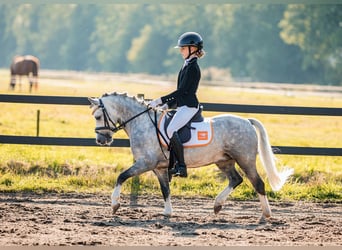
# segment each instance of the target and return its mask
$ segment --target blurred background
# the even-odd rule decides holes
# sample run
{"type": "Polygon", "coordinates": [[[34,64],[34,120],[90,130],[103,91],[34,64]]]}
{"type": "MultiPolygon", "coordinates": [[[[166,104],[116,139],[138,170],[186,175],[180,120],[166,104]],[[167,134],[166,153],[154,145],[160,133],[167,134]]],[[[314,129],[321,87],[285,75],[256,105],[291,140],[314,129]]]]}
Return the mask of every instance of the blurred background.
{"type": "Polygon", "coordinates": [[[205,80],[231,79],[235,81],[290,83],[303,83],[342,86],[342,5],[327,5],[249,4],[208,4],[204,5],[144,4],[23,4],[19,5],[9,4],[0,4],[0,68],[8,68],[14,55],[35,55],[40,59],[41,69],[66,70],[98,72],[143,73],[154,75],[163,75],[176,74],[182,64],[182,58],[174,48],[180,35],[187,31],[196,31],[202,35],[207,56],[200,62],[205,80]]]}

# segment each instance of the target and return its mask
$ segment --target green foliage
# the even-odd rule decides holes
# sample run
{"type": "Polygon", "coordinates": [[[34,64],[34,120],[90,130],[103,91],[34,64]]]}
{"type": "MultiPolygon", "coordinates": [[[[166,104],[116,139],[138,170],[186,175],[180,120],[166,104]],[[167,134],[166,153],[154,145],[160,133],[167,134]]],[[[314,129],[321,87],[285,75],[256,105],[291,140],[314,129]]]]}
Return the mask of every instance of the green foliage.
{"type": "Polygon", "coordinates": [[[317,6],[311,5],[289,5],[284,13],[284,17],[279,24],[282,29],[281,36],[286,43],[298,46],[301,50],[303,58],[302,69],[311,73],[311,77],[307,80],[311,81],[315,78],[322,82],[337,84],[341,83],[342,67],[342,31],[341,26],[342,10],[341,5],[321,5],[317,6]]]}
{"type": "Polygon", "coordinates": [[[8,67],[13,56],[17,54],[34,54],[40,58],[42,68],[49,69],[83,70],[121,72],[143,72],[151,74],[168,74],[177,72],[182,62],[177,50],[174,49],[178,37],[184,32],[192,30],[202,34],[207,55],[201,62],[203,69],[211,67],[228,70],[235,79],[249,79],[254,81],[333,84],[341,85],[342,74],[341,41],[341,27],[342,5],[328,5],[242,4],[222,4],[188,5],[182,6],[171,4],[152,5],[146,4],[59,4],[0,4],[0,14],[0,41],[2,45],[0,67],[8,67]]]}

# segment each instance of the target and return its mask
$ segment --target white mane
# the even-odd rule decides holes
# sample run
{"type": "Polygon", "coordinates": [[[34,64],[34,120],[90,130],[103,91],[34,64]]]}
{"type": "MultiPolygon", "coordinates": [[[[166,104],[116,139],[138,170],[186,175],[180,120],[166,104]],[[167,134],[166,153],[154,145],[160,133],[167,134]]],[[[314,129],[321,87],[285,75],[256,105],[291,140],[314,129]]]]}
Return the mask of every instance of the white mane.
{"type": "Polygon", "coordinates": [[[124,93],[113,92],[111,93],[106,93],[101,96],[103,97],[112,96],[116,96],[121,97],[127,100],[131,100],[132,102],[137,103],[145,107],[147,107],[147,104],[144,99],[138,98],[136,96],[132,96],[128,95],[125,91],[124,93]]]}

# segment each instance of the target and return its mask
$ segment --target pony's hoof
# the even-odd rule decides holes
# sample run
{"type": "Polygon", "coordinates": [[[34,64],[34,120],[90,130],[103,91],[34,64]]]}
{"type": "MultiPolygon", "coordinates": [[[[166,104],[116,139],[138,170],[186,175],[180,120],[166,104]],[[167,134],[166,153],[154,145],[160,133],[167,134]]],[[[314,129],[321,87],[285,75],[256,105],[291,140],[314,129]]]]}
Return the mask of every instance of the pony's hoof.
{"type": "Polygon", "coordinates": [[[120,206],[120,203],[117,204],[113,205],[112,204],[112,209],[114,215],[119,208],[120,206]]]}
{"type": "Polygon", "coordinates": [[[214,206],[214,213],[217,214],[221,211],[222,207],[222,205],[216,205],[218,206],[214,206]]]}
{"type": "Polygon", "coordinates": [[[265,224],[269,221],[270,221],[271,218],[269,214],[269,216],[262,215],[259,220],[258,223],[261,224],[265,224]]]}
{"type": "Polygon", "coordinates": [[[167,208],[165,209],[164,209],[163,213],[162,213],[164,217],[171,217],[172,213],[172,209],[171,208],[167,208]]]}
{"type": "Polygon", "coordinates": [[[163,216],[166,218],[171,218],[171,213],[163,213],[163,216]]]}

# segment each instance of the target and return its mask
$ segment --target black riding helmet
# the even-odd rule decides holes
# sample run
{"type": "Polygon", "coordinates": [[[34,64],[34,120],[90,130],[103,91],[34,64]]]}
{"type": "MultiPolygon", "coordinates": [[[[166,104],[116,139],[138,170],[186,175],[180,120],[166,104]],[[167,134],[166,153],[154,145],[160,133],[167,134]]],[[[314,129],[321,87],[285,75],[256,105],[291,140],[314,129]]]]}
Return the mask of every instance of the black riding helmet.
{"type": "Polygon", "coordinates": [[[176,48],[188,46],[194,46],[198,48],[198,50],[202,50],[203,48],[203,40],[201,36],[198,33],[194,32],[186,32],[179,37],[177,45],[177,46],[174,47],[176,48]]]}

